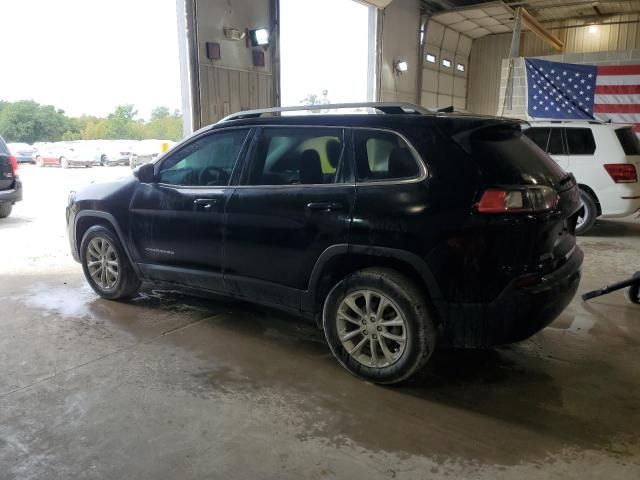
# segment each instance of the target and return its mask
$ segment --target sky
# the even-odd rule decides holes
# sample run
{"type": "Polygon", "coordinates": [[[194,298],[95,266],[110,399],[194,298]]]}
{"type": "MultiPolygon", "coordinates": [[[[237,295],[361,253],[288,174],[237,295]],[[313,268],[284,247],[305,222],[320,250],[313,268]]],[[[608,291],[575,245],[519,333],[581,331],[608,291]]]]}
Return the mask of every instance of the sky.
{"type": "Polygon", "coordinates": [[[281,72],[282,106],[299,105],[306,95],[314,93],[320,95],[323,89],[328,90],[328,98],[333,103],[367,101],[368,7],[354,1],[338,0],[281,0],[281,72]]]}
{"type": "Polygon", "coordinates": [[[163,105],[172,109],[181,109],[181,100],[175,0],[0,0],[0,57],[3,67],[0,76],[0,100],[13,101],[31,99],[43,104],[52,104],[74,117],[84,114],[105,116],[120,104],[134,103],[142,117],[147,117],[153,107],[163,105]]]}

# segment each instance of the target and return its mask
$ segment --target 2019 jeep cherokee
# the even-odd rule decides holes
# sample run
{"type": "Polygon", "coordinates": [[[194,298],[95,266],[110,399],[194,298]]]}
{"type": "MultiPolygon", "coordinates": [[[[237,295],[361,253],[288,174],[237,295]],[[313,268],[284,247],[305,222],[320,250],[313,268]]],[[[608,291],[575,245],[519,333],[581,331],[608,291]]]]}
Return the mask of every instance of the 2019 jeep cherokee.
{"type": "Polygon", "coordinates": [[[408,378],[426,363],[437,343],[476,348],[526,339],[552,321],[569,304],[578,286],[583,255],[575,240],[575,226],[581,205],[575,178],[563,171],[522,133],[519,122],[489,117],[429,114],[417,106],[368,104],[385,115],[343,115],[263,116],[271,111],[244,112],[199,131],[176,146],[158,162],[141,166],[132,177],[109,183],[95,183],[70,196],[67,219],[71,248],[93,290],[106,299],[131,297],[143,281],[181,286],[194,291],[222,294],[284,309],[318,321],[337,360],[354,375],[379,383],[394,383],[408,378]]]}

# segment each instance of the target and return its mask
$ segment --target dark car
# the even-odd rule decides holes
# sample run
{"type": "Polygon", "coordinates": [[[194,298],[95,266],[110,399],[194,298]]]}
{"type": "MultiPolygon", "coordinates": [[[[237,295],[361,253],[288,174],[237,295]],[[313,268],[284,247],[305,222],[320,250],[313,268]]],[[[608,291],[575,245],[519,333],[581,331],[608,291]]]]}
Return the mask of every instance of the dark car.
{"type": "Polygon", "coordinates": [[[4,140],[0,136],[0,218],[5,218],[9,216],[15,203],[22,200],[22,184],[17,173],[18,163],[15,157],[10,152],[4,140]]]}
{"type": "Polygon", "coordinates": [[[578,287],[583,256],[575,241],[575,226],[581,206],[576,182],[521,132],[519,121],[453,114],[430,114],[419,107],[400,104],[365,104],[382,114],[272,116],[285,109],[243,112],[197,132],[154,163],[143,165],[131,177],[108,183],[96,183],[70,196],[67,219],[71,249],[92,288],[104,299],[132,297],[143,281],[178,286],[195,292],[221,294],[282,309],[316,321],[338,361],[353,374],[376,383],[396,383],[409,377],[425,364],[437,344],[458,347],[484,347],[524,340],[550,323],[570,302],[578,287]]]}

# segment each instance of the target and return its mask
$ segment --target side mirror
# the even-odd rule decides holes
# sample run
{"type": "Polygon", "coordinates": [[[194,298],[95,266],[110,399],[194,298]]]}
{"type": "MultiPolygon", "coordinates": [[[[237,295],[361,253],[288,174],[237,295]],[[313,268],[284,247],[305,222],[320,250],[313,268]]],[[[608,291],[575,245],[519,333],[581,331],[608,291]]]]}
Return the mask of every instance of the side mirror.
{"type": "Polygon", "coordinates": [[[140,166],[133,171],[134,176],[142,183],[152,183],[155,181],[154,164],[148,163],[140,166]]]}

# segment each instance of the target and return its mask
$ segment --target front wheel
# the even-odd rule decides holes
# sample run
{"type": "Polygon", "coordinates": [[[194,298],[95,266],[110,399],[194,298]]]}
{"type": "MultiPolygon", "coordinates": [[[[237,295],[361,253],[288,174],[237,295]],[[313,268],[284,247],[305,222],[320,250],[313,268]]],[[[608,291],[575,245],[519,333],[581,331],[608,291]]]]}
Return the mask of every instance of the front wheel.
{"type": "Polygon", "coordinates": [[[335,285],[325,300],[323,311],[323,325],[326,339],[332,352],[340,364],[355,376],[378,384],[391,384],[401,382],[416,373],[426,364],[434,349],[436,341],[436,333],[424,295],[412,281],[398,272],[384,268],[370,268],[353,273],[335,285]]]}
{"type": "Polygon", "coordinates": [[[580,190],[580,196],[583,207],[579,214],[576,229],[576,235],[582,235],[588,232],[592,228],[596,221],[598,214],[596,203],[595,199],[590,194],[583,190],[580,190]]]}
{"type": "Polygon", "coordinates": [[[137,292],[142,283],[135,273],[119,240],[113,232],[104,226],[95,226],[88,229],[82,240],[80,251],[82,265],[85,276],[90,285],[97,294],[104,298],[112,300],[129,298],[137,292]]]}

